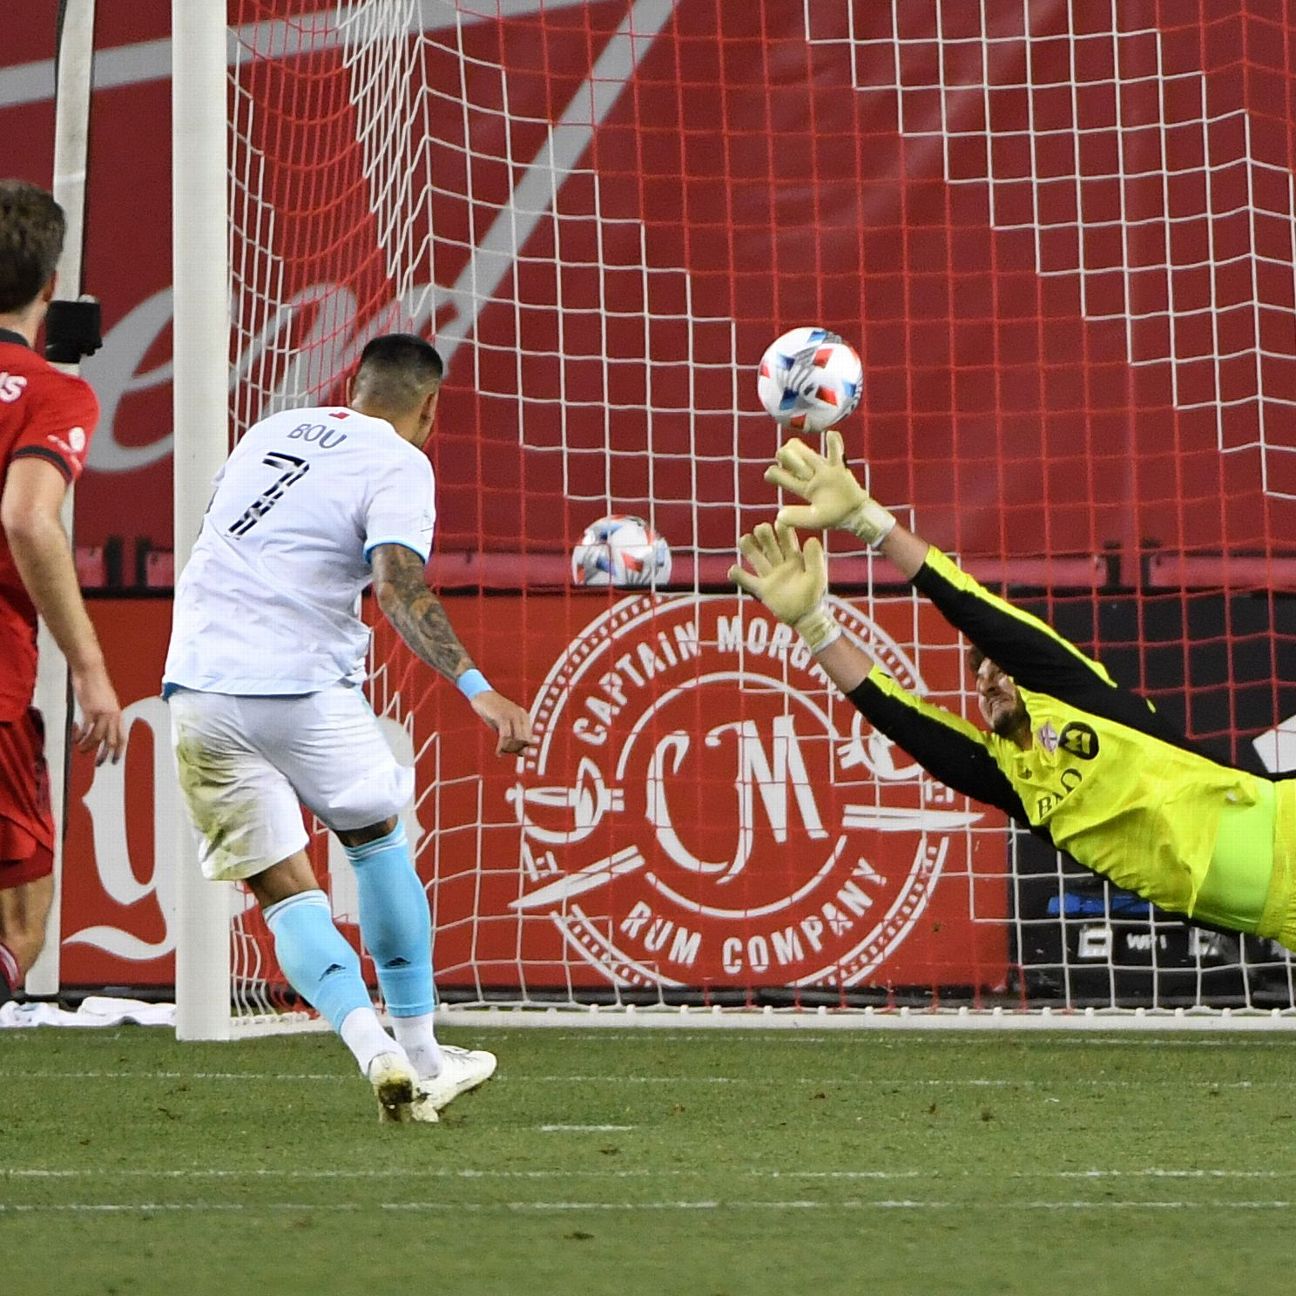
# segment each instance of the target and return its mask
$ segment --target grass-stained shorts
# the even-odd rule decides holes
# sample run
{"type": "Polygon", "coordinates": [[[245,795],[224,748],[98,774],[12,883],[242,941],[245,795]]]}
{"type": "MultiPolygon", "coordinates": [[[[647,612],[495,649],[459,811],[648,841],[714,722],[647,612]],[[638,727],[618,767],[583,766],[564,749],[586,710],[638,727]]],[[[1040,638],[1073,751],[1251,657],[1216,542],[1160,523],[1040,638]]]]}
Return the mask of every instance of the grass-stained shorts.
{"type": "Polygon", "coordinates": [[[333,831],[365,828],[401,813],[413,795],[413,770],[397,762],[361,689],[339,684],[315,693],[294,697],[256,697],[178,690],[169,697],[173,744],[181,789],[193,824],[199,836],[199,857],[205,877],[216,881],[250,878],[304,848],[308,839],[300,808],[304,804],[333,831]]]}

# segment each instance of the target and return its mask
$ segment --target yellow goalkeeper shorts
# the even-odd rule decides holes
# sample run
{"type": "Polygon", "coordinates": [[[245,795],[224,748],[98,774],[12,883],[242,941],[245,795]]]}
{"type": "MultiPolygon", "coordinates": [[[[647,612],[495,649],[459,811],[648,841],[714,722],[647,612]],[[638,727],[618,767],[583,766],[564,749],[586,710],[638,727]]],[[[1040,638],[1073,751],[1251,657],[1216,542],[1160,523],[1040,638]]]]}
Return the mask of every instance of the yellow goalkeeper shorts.
{"type": "Polygon", "coordinates": [[[1284,780],[1274,784],[1276,804],[1272,876],[1262,918],[1256,933],[1276,940],[1289,950],[1296,951],[1296,780],[1284,780]]]}
{"type": "Polygon", "coordinates": [[[1211,863],[1193,904],[1192,918],[1208,924],[1277,940],[1288,949],[1296,950],[1296,782],[1257,780],[1258,802],[1248,806],[1228,805],[1222,814],[1211,863]]]}

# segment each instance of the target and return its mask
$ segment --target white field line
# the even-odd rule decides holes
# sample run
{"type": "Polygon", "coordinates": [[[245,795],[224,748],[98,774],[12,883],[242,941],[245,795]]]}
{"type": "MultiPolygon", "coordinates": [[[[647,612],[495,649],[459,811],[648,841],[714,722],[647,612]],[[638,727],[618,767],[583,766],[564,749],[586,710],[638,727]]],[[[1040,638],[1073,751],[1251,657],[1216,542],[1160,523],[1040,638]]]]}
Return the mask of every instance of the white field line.
{"type": "MultiPolygon", "coordinates": [[[[1003,1203],[904,1199],[846,1199],[826,1202],[804,1199],[747,1201],[705,1199],[621,1202],[575,1201],[480,1203],[417,1202],[337,1203],[270,1202],[264,1203],[199,1202],[11,1204],[0,1203],[0,1216],[48,1213],[91,1214],[145,1214],[199,1212],[264,1214],[269,1212],[324,1213],[356,1213],[369,1210],[412,1213],[516,1213],[686,1211],[744,1212],[749,1211],[849,1211],[898,1210],[929,1211],[986,1209],[1002,1212],[1003,1203]]],[[[1085,1211],[1289,1210],[1296,1202],[1283,1200],[1217,1201],[1158,1200],[1154,1201],[1104,1199],[1099,1201],[1077,1200],[1038,1200],[1013,1202],[1011,1209],[1050,1212],[1085,1211]]]]}
{"type": "MultiPolygon", "coordinates": [[[[397,1168],[393,1167],[340,1170],[197,1168],[159,1169],[96,1167],[55,1169],[40,1167],[0,1169],[0,1179],[142,1179],[203,1180],[242,1179],[319,1181],[436,1179],[540,1181],[550,1179],[667,1179],[696,1178],[718,1173],[713,1168],[487,1170],[446,1167],[397,1168]]],[[[1099,1181],[1112,1179],[1212,1181],[1296,1179],[1296,1170],[1265,1170],[1144,1168],[1129,1170],[1097,1169],[1070,1171],[1020,1171],[997,1177],[1006,1180],[1082,1180],[1099,1181]]],[[[953,1181],[971,1179],[987,1182],[984,1171],[898,1170],[795,1170],[754,1168],[729,1172],[734,1178],[839,1182],[917,1180],[953,1181]]]]}
{"type": "MultiPolygon", "coordinates": [[[[759,1010],[660,1009],[564,1013],[586,1033],[660,1032],[697,1035],[701,1032],[813,1035],[818,1040],[850,1034],[898,1037],[949,1034],[966,1038],[998,1039],[1045,1035],[1141,1036],[1183,1034],[1296,1036],[1296,1013],[1290,1008],[1207,1015],[1163,1013],[1116,1016],[1086,1012],[1002,1013],[996,1011],[932,1013],[925,1010],[876,1011],[872,1010],[816,1011],[766,1008],[759,1010]]],[[[437,1015],[441,1024],[467,1030],[554,1031],[570,1029],[559,1013],[519,1013],[447,1009],[437,1015]]]]}
{"type": "Polygon", "coordinates": [[[201,1080],[206,1081],[294,1081],[331,1082],[359,1080],[359,1075],[341,1075],[334,1073],[303,1073],[225,1072],[88,1070],[76,1071],[8,1069],[0,1071],[0,1077],[42,1079],[97,1080],[151,1079],[185,1081],[201,1080]]]}
{"type": "Polygon", "coordinates": [[[635,1129],[634,1125],[618,1124],[543,1124],[537,1127],[540,1132],[552,1133],[575,1132],[610,1132],[629,1131],[635,1129]]]}
{"type": "MultiPolygon", "coordinates": [[[[1144,1081],[1071,1076],[1048,1079],[1029,1077],[963,1077],[933,1078],[894,1076],[869,1072],[850,1076],[812,1075],[783,1077],[783,1083],[807,1085],[866,1085],[872,1090],[890,1085],[936,1087],[1011,1088],[1049,1088],[1059,1085],[1141,1088],[1150,1085],[1172,1085],[1176,1087],[1232,1088],[1290,1087],[1291,1081],[1286,1079],[1255,1081],[1185,1080],[1178,1077],[1156,1077],[1144,1081]]],[[[498,1080],[516,1084],[545,1083],[568,1084],[654,1084],[757,1085],[769,1087],[770,1077],[756,1075],[734,1076],[591,1074],[499,1075],[498,1080]]]]}
{"type": "MultiPolygon", "coordinates": [[[[1290,1088],[1291,1080],[1195,1080],[1171,1076],[1135,1080],[1069,1076],[1054,1079],[953,1077],[949,1078],[919,1078],[870,1072],[852,1076],[815,1075],[782,1077],[785,1084],[829,1086],[867,1086],[871,1091],[888,1086],[937,1088],[1046,1089],[1077,1087],[1100,1090],[1163,1087],[1206,1090],[1290,1088]]],[[[329,1073],[130,1071],[114,1070],[66,1071],[13,1069],[0,1069],[0,1078],[59,1080],[111,1080],[154,1079],[184,1081],[349,1082],[359,1077],[329,1073]]],[[[492,1085],[562,1084],[647,1085],[770,1085],[768,1076],[629,1075],[619,1074],[592,1074],[496,1075],[492,1085]]]]}

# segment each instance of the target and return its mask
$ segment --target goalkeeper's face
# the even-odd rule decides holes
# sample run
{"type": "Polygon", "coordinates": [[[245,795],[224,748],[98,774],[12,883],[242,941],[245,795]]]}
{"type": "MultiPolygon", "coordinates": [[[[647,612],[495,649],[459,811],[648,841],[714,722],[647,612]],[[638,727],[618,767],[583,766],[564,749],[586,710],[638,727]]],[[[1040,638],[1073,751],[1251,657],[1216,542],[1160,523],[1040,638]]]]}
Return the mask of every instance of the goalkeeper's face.
{"type": "Polygon", "coordinates": [[[1029,718],[1013,679],[989,658],[981,658],[975,668],[978,705],[987,726],[997,735],[1004,738],[1015,738],[1029,727],[1029,718]]]}

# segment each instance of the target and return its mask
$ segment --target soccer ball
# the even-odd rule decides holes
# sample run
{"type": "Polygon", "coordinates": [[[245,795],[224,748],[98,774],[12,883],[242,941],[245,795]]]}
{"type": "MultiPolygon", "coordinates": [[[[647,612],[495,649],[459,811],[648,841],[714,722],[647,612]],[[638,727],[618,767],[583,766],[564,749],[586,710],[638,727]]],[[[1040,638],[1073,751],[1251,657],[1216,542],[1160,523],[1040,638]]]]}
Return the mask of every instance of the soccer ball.
{"type": "Polygon", "coordinates": [[[600,518],[586,528],[572,555],[572,581],[578,586],[648,587],[668,583],[671,574],[672,556],[667,541],[638,516],[617,514],[600,518]]]}
{"type": "Polygon", "coordinates": [[[765,352],[759,365],[758,392],[763,405],[774,421],[794,431],[824,432],[852,412],[859,403],[864,375],[858,354],[836,334],[821,328],[799,327],[782,334],[765,352]]]}

